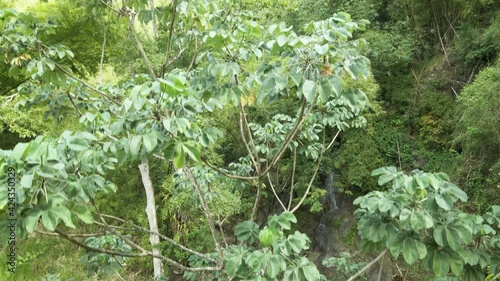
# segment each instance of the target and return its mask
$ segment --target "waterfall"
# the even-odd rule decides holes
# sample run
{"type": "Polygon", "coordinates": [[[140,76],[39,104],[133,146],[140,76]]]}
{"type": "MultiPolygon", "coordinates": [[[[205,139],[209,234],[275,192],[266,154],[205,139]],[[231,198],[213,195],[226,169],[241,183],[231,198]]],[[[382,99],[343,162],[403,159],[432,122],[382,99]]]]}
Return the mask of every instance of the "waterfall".
{"type": "Polygon", "coordinates": [[[324,187],[326,191],[325,198],[323,202],[323,213],[315,230],[313,236],[313,244],[314,249],[324,253],[325,254],[333,250],[332,240],[331,235],[330,222],[333,218],[335,212],[338,208],[337,200],[336,195],[336,191],[334,185],[334,172],[328,174],[326,178],[324,187]]]}
{"type": "Polygon", "coordinates": [[[328,175],[325,182],[325,188],[327,192],[325,199],[324,206],[324,212],[328,212],[332,210],[338,209],[336,195],[336,191],[334,187],[334,174],[333,172],[329,174],[328,175]]]}

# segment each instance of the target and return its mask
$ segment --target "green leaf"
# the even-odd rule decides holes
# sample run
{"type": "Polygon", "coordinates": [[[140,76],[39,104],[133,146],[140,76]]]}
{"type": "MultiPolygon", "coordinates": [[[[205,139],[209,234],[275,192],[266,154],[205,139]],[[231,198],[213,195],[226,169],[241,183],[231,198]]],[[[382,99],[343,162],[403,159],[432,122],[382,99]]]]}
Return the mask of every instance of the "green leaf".
{"type": "Polygon", "coordinates": [[[51,211],[55,213],[54,214],[64,222],[66,226],[72,228],[76,228],[76,227],[73,222],[71,216],[71,212],[65,206],[61,205],[60,205],[52,208],[51,211]]]}
{"type": "Polygon", "coordinates": [[[450,265],[448,261],[449,261],[449,257],[445,252],[441,251],[435,251],[432,263],[434,273],[439,276],[444,276],[449,273],[450,265]]]}
{"type": "Polygon", "coordinates": [[[461,244],[461,240],[460,236],[458,232],[455,228],[450,227],[446,227],[445,229],[445,233],[447,242],[451,249],[456,250],[457,250],[460,248],[461,244]]]}
{"type": "Polygon", "coordinates": [[[290,212],[283,212],[277,217],[276,222],[278,224],[285,230],[290,230],[291,228],[291,223],[296,223],[297,221],[296,217],[290,212]]]}
{"type": "Polygon", "coordinates": [[[286,262],[285,262],[284,258],[279,255],[272,255],[269,259],[268,263],[267,264],[267,269],[266,271],[267,275],[271,278],[276,278],[280,271],[285,270],[286,266],[286,262]]]}
{"type": "Polygon", "coordinates": [[[59,219],[55,213],[50,209],[42,213],[42,223],[46,229],[50,231],[54,231],[57,226],[59,219]]]}
{"type": "Polygon", "coordinates": [[[26,218],[25,223],[26,228],[28,232],[28,233],[32,233],[37,225],[39,219],[42,214],[42,211],[37,209],[38,210],[34,210],[31,212],[29,214],[26,218]]]}
{"type": "Polygon", "coordinates": [[[141,146],[141,136],[135,135],[130,142],[130,152],[133,158],[137,157],[138,154],[140,150],[141,146]]]}
{"type": "Polygon", "coordinates": [[[303,74],[298,72],[293,72],[289,74],[290,77],[297,87],[299,86],[302,80],[303,76],[303,74]]]}
{"type": "Polygon", "coordinates": [[[327,43],[323,45],[315,45],[315,50],[318,54],[323,55],[328,52],[329,48],[329,44],[327,43]]]}
{"type": "Polygon", "coordinates": [[[436,202],[440,208],[441,207],[443,209],[448,211],[452,209],[453,203],[450,198],[449,195],[447,196],[439,194],[436,194],[435,197],[436,202]]]}
{"type": "Polygon", "coordinates": [[[444,227],[441,225],[437,225],[433,232],[433,237],[435,241],[439,246],[443,247],[445,246],[443,237],[444,231],[444,227]]]}
{"type": "Polygon", "coordinates": [[[254,242],[258,239],[259,235],[259,227],[255,222],[251,221],[246,221],[239,223],[235,228],[234,233],[238,241],[245,241],[249,243],[253,243],[254,242]]]}
{"type": "Polygon", "coordinates": [[[68,146],[71,150],[78,151],[84,151],[88,149],[88,144],[86,140],[81,138],[72,138],[68,144],[68,146]]]}
{"type": "Polygon", "coordinates": [[[178,145],[174,156],[174,164],[177,169],[179,169],[183,167],[185,163],[185,153],[182,145],[178,145]]]}
{"type": "Polygon", "coordinates": [[[184,150],[191,158],[192,159],[197,162],[201,161],[201,153],[200,151],[193,142],[186,142],[188,143],[183,143],[183,148],[184,150]]]}
{"type": "Polygon", "coordinates": [[[91,224],[93,223],[93,219],[92,214],[88,208],[84,205],[76,205],[72,210],[75,215],[81,220],[87,224],[91,224]]]}
{"type": "Polygon", "coordinates": [[[143,136],[143,138],[144,146],[147,152],[152,152],[155,148],[157,145],[157,137],[155,132],[153,131],[152,131],[146,135],[143,136]]]}
{"type": "Polygon", "coordinates": [[[314,90],[315,86],[315,82],[311,80],[306,79],[302,87],[302,91],[305,98],[308,102],[311,102],[314,96],[315,91],[314,90]]]}
{"type": "Polygon", "coordinates": [[[18,143],[14,148],[12,151],[12,154],[11,154],[14,158],[15,159],[19,161],[22,158],[25,151],[28,147],[29,143],[18,143]]]}
{"type": "Polygon", "coordinates": [[[266,226],[265,228],[260,231],[258,236],[260,243],[264,246],[270,246],[274,244],[279,237],[278,233],[275,230],[271,229],[270,229],[266,226]]]}

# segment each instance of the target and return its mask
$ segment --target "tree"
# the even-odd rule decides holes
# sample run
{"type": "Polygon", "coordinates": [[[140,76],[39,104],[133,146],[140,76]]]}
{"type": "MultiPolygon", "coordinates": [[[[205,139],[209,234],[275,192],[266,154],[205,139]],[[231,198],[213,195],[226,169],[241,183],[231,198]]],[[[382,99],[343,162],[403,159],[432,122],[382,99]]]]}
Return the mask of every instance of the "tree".
{"type": "Polygon", "coordinates": [[[89,9],[98,13],[104,9],[127,23],[130,34],[143,60],[145,72],[134,79],[118,85],[94,86],[76,75],[67,65],[75,55],[71,50],[60,44],[51,45],[44,41],[44,34],[58,31],[52,21],[41,23],[32,15],[9,10],[0,11],[2,23],[1,54],[8,61],[9,76],[28,80],[16,90],[31,104],[48,104],[52,114],[61,118],[73,113],[80,117],[78,127],[55,137],[39,136],[29,142],[17,144],[13,150],[0,151],[0,184],[16,182],[16,190],[0,189],[0,208],[8,211],[2,213],[2,223],[15,216],[18,237],[24,237],[42,227],[94,253],[122,257],[153,257],[155,278],[163,275],[163,263],[185,271],[188,276],[194,272],[223,274],[236,277],[241,269],[258,278],[266,274],[273,280],[283,275],[292,280],[318,280],[320,276],[315,267],[299,254],[307,248],[308,240],[300,233],[283,235],[295,218],[292,213],[298,210],[310,194],[324,154],[330,149],[340,131],[365,125],[362,113],[368,103],[366,95],[351,81],[370,77],[369,61],[358,53],[364,46],[364,40],[352,40],[353,32],[365,29],[366,21],[353,22],[347,13],[339,13],[324,21],[312,22],[304,26],[300,36],[283,23],[260,26],[248,12],[233,9],[232,1],[175,1],[155,8],[149,1],[125,1],[123,5],[110,1],[90,1],[89,9]],[[154,157],[176,166],[178,176],[173,179],[188,185],[204,215],[214,245],[204,253],[187,248],[159,232],[156,215],[155,192],[149,172],[149,162],[154,157]],[[212,200],[225,200],[201,183],[204,176],[199,172],[205,166],[213,170],[216,175],[242,181],[254,200],[252,211],[246,215],[251,221],[255,219],[263,189],[270,189],[285,212],[269,219],[267,228],[260,230],[250,222],[251,235],[241,234],[242,227],[236,228],[236,237],[241,241],[253,242],[257,232],[262,246],[280,251],[272,254],[264,248],[251,252],[254,263],[246,260],[244,269],[241,257],[235,258],[235,253],[246,249],[228,245],[220,221],[213,216],[216,211],[212,200]],[[95,201],[96,194],[116,191],[118,187],[105,176],[117,166],[141,161],[139,167],[147,199],[148,228],[101,212],[95,201]],[[201,122],[205,113],[232,108],[238,110],[240,135],[246,155],[226,168],[214,165],[204,153],[222,137],[222,131],[213,124],[201,122]],[[309,159],[314,167],[308,181],[295,180],[295,172],[291,177],[291,185],[287,185],[288,203],[276,191],[270,173],[280,172],[277,166],[284,157],[309,159]],[[247,112],[249,107],[286,99],[294,106],[292,115],[276,114],[261,124],[252,122],[247,112]],[[153,22],[158,25],[158,45],[166,43],[164,58],[160,60],[148,50],[136,28],[137,20],[144,25],[153,22]],[[81,222],[99,226],[113,236],[108,242],[92,239],[80,241],[76,232],[67,229],[81,229],[81,222]],[[160,238],[171,246],[190,254],[192,258],[187,266],[161,253],[158,247],[160,238]],[[125,234],[124,225],[150,236],[150,246],[139,245],[125,234]],[[186,54],[188,64],[172,68],[186,54]],[[259,261],[262,255],[268,256],[271,267],[259,261]],[[284,256],[298,262],[284,265],[284,256]],[[109,245],[111,240],[125,247],[109,245]]]}
{"type": "Polygon", "coordinates": [[[412,265],[418,260],[422,260],[424,266],[438,277],[444,277],[450,274],[462,280],[484,280],[486,268],[493,274],[498,274],[500,270],[500,237],[498,233],[500,226],[500,206],[496,205],[492,206],[490,211],[481,216],[468,214],[460,210],[457,205],[468,200],[466,193],[450,182],[449,177],[443,173],[426,173],[416,170],[409,175],[397,171],[395,167],[385,167],[373,171],[372,175],[379,175],[378,185],[393,184],[388,190],[371,192],[364,196],[358,198],[353,202],[360,207],[356,212],[358,219],[358,232],[367,249],[375,249],[386,248],[381,255],[385,254],[388,250],[395,259],[401,254],[408,265],[412,265]]]}

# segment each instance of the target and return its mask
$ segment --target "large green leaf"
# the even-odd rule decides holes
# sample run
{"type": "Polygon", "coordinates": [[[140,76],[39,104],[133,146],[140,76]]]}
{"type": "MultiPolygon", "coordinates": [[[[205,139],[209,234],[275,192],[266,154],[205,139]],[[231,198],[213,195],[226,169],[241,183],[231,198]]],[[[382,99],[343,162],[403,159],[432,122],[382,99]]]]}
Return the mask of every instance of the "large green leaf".
{"type": "Polygon", "coordinates": [[[143,140],[144,146],[147,152],[152,152],[155,148],[157,145],[157,136],[155,132],[153,131],[152,131],[146,135],[143,136],[143,140]]]}
{"type": "Polygon", "coordinates": [[[142,140],[141,136],[136,135],[136,136],[133,137],[130,142],[130,152],[133,158],[137,157],[141,147],[141,140],[142,140]]]}
{"type": "Polygon", "coordinates": [[[42,214],[42,211],[38,209],[36,209],[29,213],[25,220],[25,224],[26,228],[29,233],[33,232],[35,228],[37,225],[39,219],[42,214]]]}
{"type": "Polygon", "coordinates": [[[259,227],[255,222],[251,221],[245,221],[240,223],[235,227],[235,229],[234,233],[239,242],[240,241],[245,241],[249,243],[253,243],[254,242],[258,239],[259,233],[259,227]]]}
{"type": "Polygon", "coordinates": [[[306,79],[303,84],[302,87],[302,92],[305,98],[308,102],[311,102],[314,96],[315,92],[315,87],[316,85],[314,81],[306,79]]]}

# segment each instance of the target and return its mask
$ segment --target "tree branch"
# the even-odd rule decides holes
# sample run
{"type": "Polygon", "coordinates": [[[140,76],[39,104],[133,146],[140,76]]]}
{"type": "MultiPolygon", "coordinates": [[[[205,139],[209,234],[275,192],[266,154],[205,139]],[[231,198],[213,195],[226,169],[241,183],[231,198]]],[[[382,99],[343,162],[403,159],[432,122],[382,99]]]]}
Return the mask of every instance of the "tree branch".
{"type": "Polygon", "coordinates": [[[221,266],[211,267],[197,267],[193,268],[191,267],[187,267],[179,263],[178,263],[171,259],[160,255],[155,255],[151,252],[139,253],[127,253],[114,251],[110,250],[91,247],[73,238],[67,234],[57,229],[54,231],[60,235],[63,238],[80,247],[92,252],[107,254],[115,256],[130,257],[146,257],[150,256],[156,258],[161,259],[165,261],[170,265],[185,271],[193,272],[210,271],[217,271],[221,270],[221,266]]]}
{"type": "Polygon", "coordinates": [[[127,12],[127,17],[129,25],[130,31],[133,37],[137,47],[139,51],[143,57],[145,63],[151,75],[154,80],[157,80],[157,77],[155,73],[151,63],[146,53],[143,48],[142,44],[139,39],[135,30],[134,23],[135,18],[135,14],[130,14],[132,13],[127,12]]]}
{"type": "Polygon", "coordinates": [[[244,180],[254,180],[260,178],[256,176],[252,176],[246,177],[248,176],[243,176],[233,175],[226,172],[212,164],[206,160],[203,159],[202,161],[208,166],[212,169],[221,174],[229,178],[244,180]]]}
{"type": "Polygon", "coordinates": [[[257,174],[260,176],[260,167],[253,154],[255,151],[253,152],[250,148],[248,144],[248,142],[245,136],[244,124],[248,125],[244,120],[244,110],[242,105],[240,102],[240,116],[239,120],[240,128],[240,133],[244,144],[246,148],[251,160],[253,164],[257,174]]]}
{"type": "Polygon", "coordinates": [[[112,99],[110,96],[103,92],[97,89],[88,83],[78,78],[67,71],[58,64],[56,62],[56,67],[58,68],[65,74],[73,79],[74,79],[93,91],[109,100],[110,101],[118,105],[120,105],[120,103],[112,99]]]}
{"type": "Polygon", "coordinates": [[[204,197],[204,195],[199,185],[191,171],[189,167],[182,168],[186,173],[191,183],[197,192],[205,215],[214,241],[215,247],[221,261],[223,260],[223,256],[219,241],[218,241],[215,228],[214,221],[213,219],[207,203],[204,197]]]}
{"type": "Polygon", "coordinates": [[[289,199],[288,206],[287,210],[290,210],[293,198],[293,194],[295,183],[294,184],[296,166],[297,154],[296,147],[294,147],[293,165],[292,171],[291,182],[291,186],[289,199]]]}
{"type": "Polygon", "coordinates": [[[81,112],[77,107],[73,99],[69,93],[66,93],[69,99],[76,111],[81,118],[82,114],[81,112]]]}
{"type": "Polygon", "coordinates": [[[172,3],[172,18],[170,24],[169,36],[168,43],[167,47],[166,54],[165,62],[162,67],[162,75],[166,74],[165,73],[166,65],[168,64],[170,55],[172,40],[172,38],[174,26],[176,16],[176,12],[177,0],[173,0],[172,3]]]}
{"type": "Polygon", "coordinates": [[[354,275],[350,277],[347,281],[352,281],[356,279],[358,277],[365,272],[375,264],[383,257],[384,257],[387,252],[387,250],[386,248],[383,252],[368,264],[354,275]]]}
{"type": "MultiPolygon", "coordinates": [[[[319,170],[321,162],[322,162],[324,154],[335,140],[339,134],[340,130],[334,137],[327,148],[321,150],[321,151],[320,155],[318,159],[318,163],[312,177],[304,194],[298,204],[289,212],[295,212],[303,203],[309,192],[311,188],[315,178],[319,170]]],[[[323,136],[325,135],[325,131],[323,131],[323,136]]],[[[325,143],[325,141],[323,141],[323,146],[325,143]]]]}
{"type": "MultiPolygon", "coordinates": [[[[131,222],[114,216],[105,214],[100,214],[104,217],[119,221],[126,224],[131,225],[136,230],[141,231],[147,233],[151,233],[157,235],[164,240],[176,247],[187,252],[213,262],[215,262],[215,260],[211,258],[206,255],[188,248],[176,242],[170,238],[158,232],[155,232],[142,227],[131,222]]],[[[110,226],[110,227],[117,228],[119,227],[111,225],[110,226]]]]}
{"type": "Polygon", "coordinates": [[[282,207],[284,211],[287,211],[287,209],[283,203],[280,199],[276,192],[271,180],[270,175],[269,173],[267,174],[268,180],[270,184],[271,189],[274,195],[277,199],[282,207]]]}

